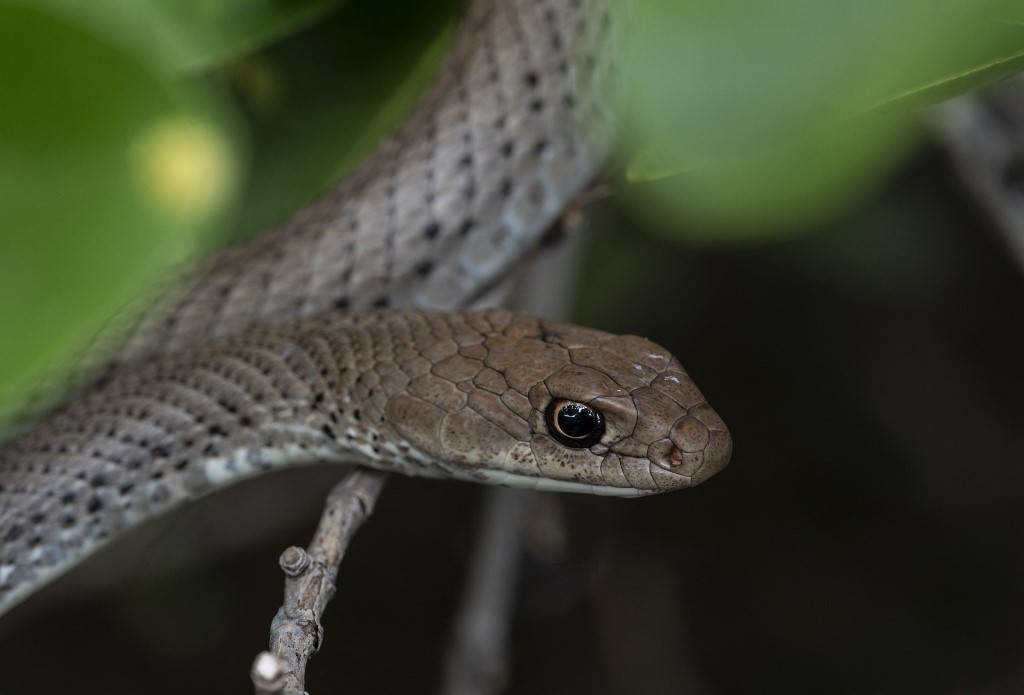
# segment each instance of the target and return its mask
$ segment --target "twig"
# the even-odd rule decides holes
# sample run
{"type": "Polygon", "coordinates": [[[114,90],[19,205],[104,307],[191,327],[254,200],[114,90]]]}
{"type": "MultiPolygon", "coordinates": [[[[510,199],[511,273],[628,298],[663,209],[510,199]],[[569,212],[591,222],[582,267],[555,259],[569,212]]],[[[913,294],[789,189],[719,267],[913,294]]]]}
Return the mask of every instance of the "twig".
{"type": "Polygon", "coordinates": [[[447,657],[441,691],[447,695],[489,695],[504,691],[508,675],[509,627],[512,603],[518,579],[524,527],[535,497],[531,491],[497,488],[488,491],[480,529],[475,544],[471,568],[447,657]]]}
{"type": "Polygon", "coordinates": [[[1024,269],[1024,78],[1017,77],[1003,83],[986,98],[972,94],[941,104],[933,110],[933,126],[951,157],[954,167],[967,189],[986,210],[1004,236],[1020,267],[1024,269]]]}
{"type": "Polygon", "coordinates": [[[387,474],[361,468],[356,468],[333,488],[328,496],[319,525],[307,550],[293,546],[282,552],[279,562],[286,575],[284,600],[271,625],[270,651],[259,653],[250,672],[256,695],[302,695],[304,691],[305,666],[310,656],[318,650],[323,638],[321,619],[326,605],[333,596],[340,562],[353,535],[371,513],[387,474]]]}

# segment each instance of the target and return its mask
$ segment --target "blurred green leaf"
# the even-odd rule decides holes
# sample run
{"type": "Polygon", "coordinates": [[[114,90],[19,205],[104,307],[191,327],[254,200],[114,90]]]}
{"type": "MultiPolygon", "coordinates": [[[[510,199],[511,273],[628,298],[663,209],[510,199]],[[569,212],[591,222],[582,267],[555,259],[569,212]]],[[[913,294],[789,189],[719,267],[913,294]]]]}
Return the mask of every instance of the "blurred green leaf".
{"type": "Polygon", "coordinates": [[[23,6],[0,5],[0,84],[4,102],[0,114],[0,401],[8,412],[52,370],[75,359],[93,335],[118,310],[149,294],[151,283],[170,265],[180,263],[195,248],[197,239],[221,213],[232,192],[235,164],[231,145],[199,95],[165,81],[130,56],[74,26],[23,6]]]}
{"type": "Polygon", "coordinates": [[[36,0],[33,7],[51,11],[121,46],[137,56],[145,56],[166,71],[173,74],[193,73],[215,67],[230,59],[235,59],[311,23],[339,5],[342,0],[204,0],[196,2],[182,2],[178,0],[36,0]]]}
{"type": "Polygon", "coordinates": [[[1024,67],[1024,30],[1017,22],[1022,10],[1005,0],[905,0],[896,4],[879,0],[781,0],[771,3],[742,0],[726,3],[709,0],[644,0],[635,14],[624,60],[630,91],[624,105],[633,139],[640,147],[627,175],[633,181],[661,180],[632,187],[638,204],[669,226],[698,219],[704,225],[681,225],[689,232],[700,228],[735,238],[792,232],[813,225],[866,194],[917,141],[915,109],[982,86],[1024,67]]]}

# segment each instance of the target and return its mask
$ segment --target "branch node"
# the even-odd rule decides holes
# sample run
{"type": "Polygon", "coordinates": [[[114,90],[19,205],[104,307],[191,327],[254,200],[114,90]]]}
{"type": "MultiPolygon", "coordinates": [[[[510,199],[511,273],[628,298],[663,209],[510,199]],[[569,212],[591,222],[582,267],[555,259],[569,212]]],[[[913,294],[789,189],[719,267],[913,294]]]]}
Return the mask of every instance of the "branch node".
{"type": "Polygon", "coordinates": [[[291,546],[282,553],[279,559],[279,565],[284,573],[290,577],[297,577],[304,573],[311,565],[312,559],[303,548],[296,546],[291,546]]]}

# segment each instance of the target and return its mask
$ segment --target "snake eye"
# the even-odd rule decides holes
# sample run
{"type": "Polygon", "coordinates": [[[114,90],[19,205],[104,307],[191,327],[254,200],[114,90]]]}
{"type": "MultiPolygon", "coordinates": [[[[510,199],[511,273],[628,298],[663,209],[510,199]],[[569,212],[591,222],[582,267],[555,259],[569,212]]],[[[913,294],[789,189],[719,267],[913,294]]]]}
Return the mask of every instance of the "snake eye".
{"type": "Polygon", "coordinates": [[[547,408],[545,416],[548,432],[556,441],[573,448],[588,448],[600,440],[604,432],[604,425],[603,418],[600,412],[578,402],[556,399],[551,402],[547,408]]]}

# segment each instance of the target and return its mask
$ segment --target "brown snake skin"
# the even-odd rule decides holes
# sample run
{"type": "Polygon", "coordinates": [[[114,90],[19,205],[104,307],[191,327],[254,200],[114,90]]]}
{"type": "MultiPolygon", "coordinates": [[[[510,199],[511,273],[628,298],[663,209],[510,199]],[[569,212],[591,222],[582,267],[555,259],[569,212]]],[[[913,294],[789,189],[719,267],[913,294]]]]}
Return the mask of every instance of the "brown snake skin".
{"type": "Polygon", "coordinates": [[[572,197],[593,177],[609,151],[613,120],[603,98],[610,79],[614,21],[600,0],[479,0],[470,4],[457,42],[434,84],[404,126],[352,175],[316,203],[249,243],[224,251],[145,318],[92,390],[0,449],[0,613],[125,530],[204,493],[267,469],[326,460],[366,465],[411,474],[597,494],[640,495],[697,484],[725,466],[732,450],[728,431],[674,358],[654,343],[497,311],[445,314],[427,309],[465,309],[521,260],[572,197]],[[563,400],[584,404],[603,416],[604,434],[584,447],[567,446],[552,435],[550,409],[563,400]]]}

